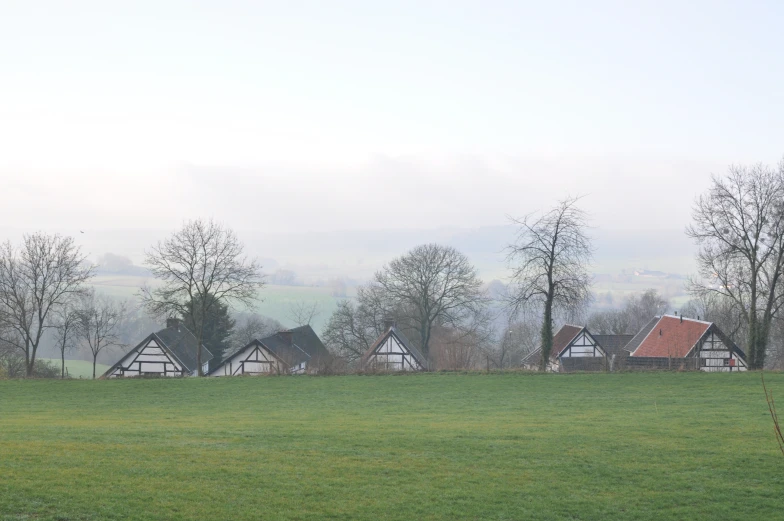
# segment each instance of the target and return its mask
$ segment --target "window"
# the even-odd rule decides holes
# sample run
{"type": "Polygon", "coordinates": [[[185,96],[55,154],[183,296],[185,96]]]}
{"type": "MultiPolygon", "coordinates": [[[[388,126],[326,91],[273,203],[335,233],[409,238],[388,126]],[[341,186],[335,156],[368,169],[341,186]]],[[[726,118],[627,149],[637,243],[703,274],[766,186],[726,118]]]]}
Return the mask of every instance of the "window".
{"type": "Polygon", "coordinates": [[[723,360],[723,364],[725,367],[729,367],[731,364],[731,358],[724,358],[723,360]]]}

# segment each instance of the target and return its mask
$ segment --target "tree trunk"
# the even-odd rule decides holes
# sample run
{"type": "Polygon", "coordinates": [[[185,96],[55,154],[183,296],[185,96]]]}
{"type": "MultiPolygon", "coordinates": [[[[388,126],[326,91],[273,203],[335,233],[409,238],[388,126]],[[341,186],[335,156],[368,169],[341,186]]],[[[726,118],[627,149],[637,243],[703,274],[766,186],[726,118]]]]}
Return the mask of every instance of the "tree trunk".
{"type": "Polygon", "coordinates": [[[65,370],[64,365],[64,350],[61,350],[61,379],[64,379],[65,370]]]}
{"type": "Polygon", "coordinates": [[[548,297],[545,303],[544,319],[541,330],[541,352],[540,371],[546,371],[552,349],[553,341],[552,314],[552,299],[548,297]]]}
{"type": "Polygon", "coordinates": [[[755,359],[757,366],[755,369],[764,369],[769,333],[769,324],[763,319],[762,323],[757,325],[757,329],[756,350],[755,359]]]}
{"type": "Polygon", "coordinates": [[[204,376],[202,367],[201,354],[201,348],[203,341],[204,326],[206,319],[206,312],[205,307],[203,303],[206,297],[202,297],[201,314],[198,337],[197,350],[197,354],[196,358],[197,362],[197,376],[201,377],[204,376]]]}
{"type": "Polygon", "coordinates": [[[760,319],[754,314],[750,314],[749,319],[749,325],[747,353],[749,366],[749,369],[756,370],[760,370],[764,368],[769,330],[769,325],[764,323],[760,323],[760,319]]]}
{"type": "Polygon", "coordinates": [[[94,354],[93,357],[93,365],[92,378],[93,380],[96,379],[96,365],[97,355],[94,354]]]}

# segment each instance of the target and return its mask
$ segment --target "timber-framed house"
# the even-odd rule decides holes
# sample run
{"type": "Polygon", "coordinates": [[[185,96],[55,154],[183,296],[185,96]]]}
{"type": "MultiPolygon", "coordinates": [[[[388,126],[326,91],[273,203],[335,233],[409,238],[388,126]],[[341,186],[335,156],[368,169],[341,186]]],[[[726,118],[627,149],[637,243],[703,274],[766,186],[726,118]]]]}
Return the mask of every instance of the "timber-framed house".
{"type": "MultiPolygon", "coordinates": [[[[168,377],[191,376],[198,374],[198,366],[196,358],[196,348],[198,341],[194,335],[177,319],[168,319],[166,328],[151,334],[106,371],[102,377],[106,378],[129,377],[168,377]]],[[[213,356],[202,344],[201,360],[203,373],[207,373],[208,365],[213,356]]]]}

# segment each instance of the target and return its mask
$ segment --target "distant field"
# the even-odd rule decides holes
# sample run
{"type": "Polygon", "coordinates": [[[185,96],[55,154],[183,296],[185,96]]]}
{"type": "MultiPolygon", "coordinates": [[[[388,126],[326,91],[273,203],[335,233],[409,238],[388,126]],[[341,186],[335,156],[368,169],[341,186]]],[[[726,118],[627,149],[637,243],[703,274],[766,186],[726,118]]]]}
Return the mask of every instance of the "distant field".
{"type": "MultiPolygon", "coordinates": [[[[480,374],[428,374],[404,376],[276,377],[205,379],[85,381],[0,381],[0,519],[98,519],[449,520],[455,519],[534,520],[784,520],[784,458],[778,451],[757,374],[711,374],[691,373],[582,375],[480,374]]],[[[771,374],[767,379],[777,396],[784,396],[784,374],[771,374]]]]}
{"type": "MultiPolygon", "coordinates": [[[[289,307],[296,302],[318,303],[321,311],[312,324],[316,331],[320,333],[337,305],[338,299],[331,295],[331,288],[325,287],[267,285],[259,294],[259,300],[254,309],[263,315],[276,319],[288,327],[293,327],[301,324],[294,324],[289,316],[289,307]]],[[[117,277],[113,276],[100,276],[92,278],[92,285],[98,290],[109,295],[120,298],[131,298],[137,295],[140,288],[145,282],[154,284],[154,280],[140,277],[126,276],[117,277]]]]}
{"type": "MultiPolygon", "coordinates": [[[[92,362],[79,360],[66,360],[65,364],[68,374],[72,378],[92,378],[92,362]]],[[[108,365],[100,364],[96,364],[96,372],[97,376],[102,375],[109,367],[108,365]]],[[[43,360],[50,362],[59,368],[61,365],[61,359],[43,359],[43,360]]]]}

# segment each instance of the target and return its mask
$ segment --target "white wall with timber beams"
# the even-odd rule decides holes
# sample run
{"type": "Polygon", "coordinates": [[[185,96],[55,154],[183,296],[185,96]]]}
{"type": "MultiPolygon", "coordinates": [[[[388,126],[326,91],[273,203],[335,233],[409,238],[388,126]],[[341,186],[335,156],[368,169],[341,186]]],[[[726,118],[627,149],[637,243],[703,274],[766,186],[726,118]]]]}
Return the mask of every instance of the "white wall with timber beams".
{"type": "Polygon", "coordinates": [[[285,371],[284,365],[267,349],[261,344],[255,342],[250,344],[244,349],[230,358],[209,375],[212,376],[234,376],[247,375],[276,374],[285,371]]]}
{"type": "Polygon", "coordinates": [[[372,369],[386,371],[423,371],[424,367],[420,364],[414,355],[397,338],[394,334],[389,334],[385,341],[379,345],[373,353],[367,358],[367,366],[372,369]]]}
{"type": "Polygon", "coordinates": [[[747,371],[746,363],[717,335],[713,332],[710,332],[703,342],[699,351],[700,365],[700,370],[708,372],[720,372],[747,371]]]}
{"type": "Polygon", "coordinates": [[[150,338],[142,347],[134,350],[127,354],[107,377],[157,376],[168,377],[182,376],[188,373],[186,369],[163,349],[155,338],[150,338]]]}
{"type": "Polygon", "coordinates": [[[605,353],[601,348],[596,341],[587,331],[584,330],[578,334],[563,351],[560,355],[561,358],[586,357],[604,357],[605,353]]]}

